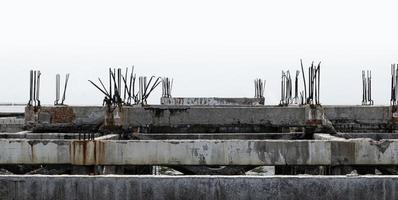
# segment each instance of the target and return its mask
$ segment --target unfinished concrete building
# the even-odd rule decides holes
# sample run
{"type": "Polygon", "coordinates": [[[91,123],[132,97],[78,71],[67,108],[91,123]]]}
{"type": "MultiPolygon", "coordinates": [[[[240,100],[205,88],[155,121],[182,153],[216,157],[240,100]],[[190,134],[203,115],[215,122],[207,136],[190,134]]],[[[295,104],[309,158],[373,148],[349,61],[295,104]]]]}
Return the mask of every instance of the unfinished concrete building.
{"type": "MultiPolygon", "coordinates": [[[[34,97],[36,92],[31,90],[31,99],[23,115],[4,114],[8,122],[1,123],[0,146],[0,183],[0,199],[215,199],[398,199],[398,113],[394,98],[390,106],[363,105],[359,106],[322,106],[320,102],[320,67],[312,67],[312,72],[305,82],[304,91],[299,92],[287,72],[282,77],[281,104],[276,106],[264,105],[264,81],[255,80],[255,98],[175,98],[171,96],[172,81],[165,78],[147,81],[139,77],[138,91],[134,92],[128,80],[135,80],[135,75],[123,76],[121,71],[110,70],[109,87],[94,85],[105,94],[104,106],[69,106],[57,103],[53,106],[40,106],[34,97]],[[161,83],[163,92],[160,105],[149,105],[144,101],[151,87],[151,81],[154,86],[161,83]]],[[[366,90],[366,103],[369,99],[369,89],[366,90]]],[[[38,78],[33,73],[32,84],[38,78]]]]}

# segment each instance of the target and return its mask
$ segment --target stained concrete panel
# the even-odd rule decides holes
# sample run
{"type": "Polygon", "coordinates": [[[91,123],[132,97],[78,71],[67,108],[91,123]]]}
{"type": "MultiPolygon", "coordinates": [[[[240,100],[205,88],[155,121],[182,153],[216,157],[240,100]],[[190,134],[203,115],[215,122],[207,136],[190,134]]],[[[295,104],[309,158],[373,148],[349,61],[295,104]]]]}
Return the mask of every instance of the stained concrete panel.
{"type": "Polygon", "coordinates": [[[127,199],[154,199],[158,200],[167,199],[234,199],[271,199],[280,200],[285,199],[310,200],[314,199],[332,200],[336,199],[343,200],[359,199],[364,200],[370,199],[375,200],[398,199],[398,176],[361,176],[357,177],[337,176],[285,176],[263,177],[237,176],[179,176],[175,177],[161,176],[0,176],[0,199],[58,199],[62,200],[89,199],[97,200],[108,199],[122,200],[127,199]]]}

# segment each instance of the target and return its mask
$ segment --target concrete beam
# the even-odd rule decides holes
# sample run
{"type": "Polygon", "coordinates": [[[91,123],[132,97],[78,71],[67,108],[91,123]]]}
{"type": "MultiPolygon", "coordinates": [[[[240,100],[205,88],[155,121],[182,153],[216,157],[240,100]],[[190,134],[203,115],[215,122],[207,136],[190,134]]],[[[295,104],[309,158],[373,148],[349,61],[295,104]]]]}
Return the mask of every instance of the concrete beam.
{"type": "MultiPolygon", "coordinates": [[[[134,127],[163,127],[190,126],[194,125],[220,127],[225,126],[241,127],[250,125],[269,126],[285,126],[289,127],[294,126],[306,126],[305,119],[306,119],[305,108],[301,107],[289,107],[287,108],[267,106],[255,107],[198,107],[176,106],[148,106],[144,107],[124,107],[120,110],[116,108],[114,115],[120,116],[119,120],[116,124],[124,125],[134,127]]],[[[86,125],[103,123],[107,115],[106,111],[106,107],[42,107],[36,112],[30,107],[26,107],[25,123],[48,124],[61,124],[86,125]]]]}
{"type": "Polygon", "coordinates": [[[160,176],[0,176],[0,198],[5,199],[58,199],[62,200],[85,199],[92,200],[114,199],[118,200],[131,199],[178,199],[213,199],[217,200],[230,199],[273,199],[277,200],[288,199],[303,199],[310,200],[314,199],[332,200],[336,199],[343,200],[359,199],[366,200],[398,199],[398,176],[360,176],[356,177],[338,176],[284,176],[262,177],[238,176],[184,176],[180,177],[160,176]]]}
{"type": "MultiPolygon", "coordinates": [[[[170,140],[164,141],[149,140],[145,141],[100,141],[96,147],[96,162],[105,165],[171,165],[331,165],[331,142],[325,141],[306,141],[268,140],[170,140]]],[[[78,159],[73,162],[81,165],[90,163],[81,163],[82,159],[78,159]]],[[[77,148],[81,149],[80,144],[77,148]]]]}
{"type": "Polygon", "coordinates": [[[398,140],[387,140],[377,141],[366,139],[338,140],[133,140],[127,141],[105,140],[86,141],[66,140],[30,140],[22,139],[16,140],[0,139],[0,164],[62,164],[85,165],[248,165],[259,166],[268,165],[272,166],[281,165],[326,165],[330,166],[347,165],[398,165],[398,140]]]}
{"type": "Polygon", "coordinates": [[[86,165],[331,165],[331,151],[332,145],[330,141],[311,141],[263,140],[171,140],[164,141],[154,140],[126,141],[98,140],[92,141],[37,140],[6,140],[2,139],[0,142],[0,164],[63,164],[86,165]]]}
{"type": "Polygon", "coordinates": [[[71,159],[70,146],[70,141],[62,140],[37,140],[15,139],[0,139],[0,164],[70,164],[71,159]]]}
{"type": "Polygon", "coordinates": [[[274,140],[276,139],[281,140],[304,139],[306,135],[303,133],[298,132],[294,133],[147,133],[149,134],[142,133],[138,133],[134,135],[136,138],[146,140],[263,140],[270,139],[274,140]]]}
{"type": "Polygon", "coordinates": [[[176,97],[172,98],[161,98],[161,104],[164,105],[173,105],[194,106],[257,106],[264,105],[265,99],[263,98],[222,98],[212,97],[208,98],[204,97],[176,97]]]}

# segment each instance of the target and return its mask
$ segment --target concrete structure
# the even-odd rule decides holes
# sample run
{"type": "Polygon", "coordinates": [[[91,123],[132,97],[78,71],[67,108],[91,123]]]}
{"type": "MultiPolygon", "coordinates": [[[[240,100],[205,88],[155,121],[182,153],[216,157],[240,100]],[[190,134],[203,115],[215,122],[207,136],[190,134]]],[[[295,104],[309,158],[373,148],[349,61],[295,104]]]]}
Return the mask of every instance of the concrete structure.
{"type": "Polygon", "coordinates": [[[27,107],[25,117],[27,125],[33,125],[35,131],[41,132],[48,129],[51,126],[55,126],[49,131],[77,132],[82,129],[87,130],[94,130],[98,131],[99,127],[106,126],[121,126],[124,128],[138,128],[140,132],[151,132],[155,133],[172,132],[191,132],[202,133],[209,132],[213,133],[218,132],[243,133],[280,132],[293,127],[299,127],[306,128],[321,125],[325,128],[332,129],[338,132],[393,132],[398,129],[398,120],[395,116],[392,108],[388,106],[325,106],[321,107],[307,106],[294,106],[288,107],[266,106],[182,106],[161,105],[161,106],[129,107],[115,108],[111,113],[107,107],[70,107],[66,106],[46,107],[35,108],[31,107],[27,107]]]}
{"type": "Polygon", "coordinates": [[[313,165],[317,166],[362,165],[398,165],[398,140],[385,140],[377,141],[369,139],[348,139],[339,138],[325,134],[316,134],[314,140],[111,140],[117,138],[117,135],[104,136],[93,141],[65,140],[39,140],[17,139],[0,139],[0,164],[60,164],[83,165],[194,165],[206,166],[223,165],[281,166],[290,165],[294,166],[299,165],[308,166],[313,165]]]}
{"type": "Polygon", "coordinates": [[[165,199],[213,199],[217,200],[226,199],[271,199],[280,200],[285,199],[310,200],[315,199],[332,200],[336,199],[343,200],[359,199],[366,200],[386,200],[398,198],[398,176],[354,176],[350,177],[344,176],[321,177],[315,176],[284,176],[262,177],[232,176],[228,177],[222,176],[184,176],[180,177],[148,176],[0,176],[0,199],[58,199],[63,200],[86,199],[100,200],[111,199],[119,200],[126,199],[154,199],[158,200],[165,199]]]}
{"type": "Polygon", "coordinates": [[[213,174],[231,175],[242,174],[260,166],[271,166],[276,174],[305,174],[330,175],[353,174],[349,176],[330,176],[258,177],[192,176],[174,177],[152,176],[0,176],[0,195],[5,191],[11,191],[8,197],[23,198],[29,193],[33,198],[86,199],[125,199],[133,196],[139,199],[317,199],[395,199],[398,179],[394,176],[376,176],[358,177],[354,174],[398,174],[398,138],[393,133],[398,130],[398,120],[395,108],[387,106],[326,106],[312,105],[283,107],[258,105],[257,99],[191,99],[168,98],[161,100],[165,105],[151,106],[82,107],[69,106],[41,107],[27,107],[25,117],[26,125],[30,132],[0,134],[0,167],[0,171],[9,169],[12,173],[29,174],[43,171],[49,174],[147,174],[162,168],[174,169],[184,174],[213,174]],[[82,133],[94,134],[95,138],[78,138],[82,133]],[[138,171],[146,168],[146,173],[138,171]],[[61,167],[67,171],[56,170],[61,167]],[[18,166],[15,170],[9,166],[18,166]]]}
{"type": "Polygon", "coordinates": [[[178,97],[174,97],[176,98],[161,98],[161,104],[164,105],[171,105],[192,106],[257,106],[264,105],[265,99],[263,98],[219,98],[215,97],[211,98],[191,98],[183,97],[185,98],[178,97]]]}
{"type": "Polygon", "coordinates": [[[17,132],[22,131],[25,123],[24,119],[13,117],[1,117],[0,120],[0,133],[3,132],[17,132]]]}

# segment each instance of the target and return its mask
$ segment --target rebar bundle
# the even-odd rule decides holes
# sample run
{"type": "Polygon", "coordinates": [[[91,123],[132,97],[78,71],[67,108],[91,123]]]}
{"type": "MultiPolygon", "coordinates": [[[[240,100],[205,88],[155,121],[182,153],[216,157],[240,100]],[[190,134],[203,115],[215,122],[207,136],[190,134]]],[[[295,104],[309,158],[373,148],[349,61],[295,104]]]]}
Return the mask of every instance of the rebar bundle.
{"type": "Polygon", "coordinates": [[[173,79],[170,80],[168,77],[164,77],[163,79],[162,77],[162,97],[165,98],[171,98],[172,96],[171,94],[173,86],[173,79]]]}
{"type": "Polygon", "coordinates": [[[309,105],[315,104],[319,105],[320,103],[320,92],[321,72],[321,68],[320,63],[316,66],[315,66],[313,61],[311,65],[308,69],[308,84],[307,83],[306,81],[304,67],[301,59],[301,68],[303,76],[304,90],[304,99],[306,99],[305,105],[306,104],[311,104],[309,105]],[[307,86],[307,84],[308,85],[308,89],[307,86]]]}
{"type": "Polygon", "coordinates": [[[41,106],[40,97],[40,82],[41,72],[38,70],[30,70],[30,97],[29,101],[27,105],[30,106],[41,106]]]}
{"type": "Polygon", "coordinates": [[[363,88],[362,99],[362,105],[374,105],[374,101],[372,99],[372,74],[370,70],[367,71],[363,70],[362,73],[362,84],[363,88]]]}
{"type": "Polygon", "coordinates": [[[282,71],[281,84],[281,98],[280,105],[282,106],[286,106],[292,103],[293,102],[292,95],[292,83],[291,76],[289,70],[287,71],[282,71]]]}
{"type": "Polygon", "coordinates": [[[280,106],[287,106],[291,104],[298,104],[302,105],[309,104],[320,104],[320,62],[316,67],[313,62],[308,69],[308,81],[306,78],[303,63],[300,59],[301,65],[301,71],[303,82],[303,86],[304,90],[300,91],[299,82],[300,71],[296,71],[294,83],[293,82],[289,71],[282,71],[281,84],[281,97],[280,106]],[[293,92],[293,86],[294,88],[294,95],[293,92]]]}
{"type": "Polygon", "coordinates": [[[66,74],[64,87],[62,99],[60,99],[60,92],[61,88],[60,87],[61,79],[60,74],[56,74],[56,100],[54,101],[54,105],[64,105],[64,100],[65,102],[67,88],[69,80],[70,73],[66,74]]]}
{"type": "Polygon", "coordinates": [[[138,77],[138,85],[136,85],[137,76],[134,72],[134,66],[129,74],[127,67],[123,76],[122,68],[114,69],[109,68],[109,84],[108,91],[100,78],[98,79],[102,87],[99,86],[89,79],[89,82],[96,87],[99,91],[105,95],[104,104],[109,105],[116,105],[120,106],[125,105],[135,105],[140,104],[145,105],[147,104],[147,100],[150,95],[161,82],[161,78],[153,76],[148,79],[148,77],[142,76],[138,77]]]}
{"type": "Polygon", "coordinates": [[[265,89],[266,81],[267,80],[262,81],[264,80],[258,78],[254,80],[255,92],[255,98],[264,98],[265,89]]]}
{"type": "Polygon", "coordinates": [[[398,87],[397,89],[398,77],[398,65],[396,64],[392,64],[391,67],[391,99],[390,101],[391,105],[397,105],[398,87]]]}

